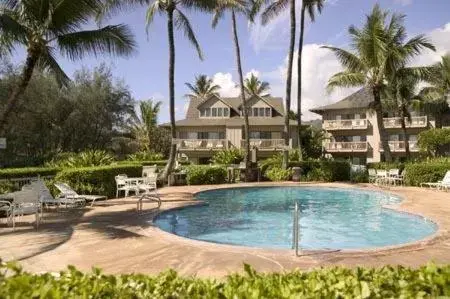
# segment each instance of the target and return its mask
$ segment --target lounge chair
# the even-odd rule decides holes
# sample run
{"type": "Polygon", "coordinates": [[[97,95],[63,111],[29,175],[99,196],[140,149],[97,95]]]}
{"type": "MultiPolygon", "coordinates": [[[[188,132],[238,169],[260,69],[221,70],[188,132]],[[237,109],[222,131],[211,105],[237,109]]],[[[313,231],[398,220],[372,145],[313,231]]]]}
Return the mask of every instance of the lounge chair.
{"type": "Polygon", "coordinates": [[[62,204],[66,207],[71,206],[77,206],[86,204],[84,198],[69,198],[63,197],[55,199],[52,195],[50,191],[42,180],[32,181],[30,185],[24,185],[21,190],[34,190],[38,195],[40,203],[44,206],[48,208],[50,206],[56,206],[59,208],[62,204]]]}
{"type": "Polygon", "coordinates": [[[390,169],[388,173],[388,175],[386,179],[387,183],[392,183],[394,186],[398,184],[396,183],[403,184],[403,176],[400,174],[400,170],[398,169],[390,169]]]}
{"type": "MultiPolygon", "coordinates": [[[[13,207],[11,202],[6,200],[0,200],[0,211],[4,212],[6,216],[6,222],[8,226],[12,221],[12,211],[13,207]]],[[[12,195],[11,196],[12,198],[12,195]]]]}
{"type": "Polygon", "coordinates": [[[33,189],[27,189],[19,191],[13,193],[12,213],[11,218],[12,216],[12,224],[15,229],[15,216],[22,216],[28,214],[35,214],[35,219],[36,227],[37,229],[42,218],[42,206],[39,200],[38,193],[33,189]]]}
{"type": "Polygon", "coordinates": [[[387,182],[388,174],[386,170],[377,170],[376,174],[377,178],[375,179],[375,183],[378,184],[383,184],[387,182]]]}
{"type": "Polygon", "coordinates": [[[73,190],[68,184],[59,182],[54,184],[57,189],[61,192],[61,197],[72,199],[83,199],[86,201],[91,201],[91,207],[93,206],[96,200],[106,199],[107,197],[106,196],[98,195],[80,195],[73,190]]]}
{"type": "Polygon", "coordinates": [[[373,169],[369,168],[368,171],[369,178],[367,179],[369,179],[369,183],[375,183],[377,178],[377,173],[376,169],[373,169]]]}
{"type": "Polygon", "coordinates": [[[439,190],[444,189],[448,190],[449,188],[450,190],[450,170],[448,171],[447,171],[443,179],[443,180],[436,182],[431,182],[421,183],[420,186],[422,187],[426,186],[431,188],[434,187],[439,190]]]}

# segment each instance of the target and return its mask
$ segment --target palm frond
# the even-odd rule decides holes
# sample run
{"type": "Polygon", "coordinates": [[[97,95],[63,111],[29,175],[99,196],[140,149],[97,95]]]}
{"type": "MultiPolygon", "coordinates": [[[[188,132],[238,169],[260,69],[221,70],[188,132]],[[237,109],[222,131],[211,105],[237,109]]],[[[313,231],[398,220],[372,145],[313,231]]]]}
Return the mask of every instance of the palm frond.
{"type": "Polygon", "coordinates": [[[99,21],[105,19],[107,19],[113,16],[135,8],[138,6],[144,5],[148,5],[150,2],[150,0],[106,0],[99,15],[97,15],[97,20],[99,21]]]}
{"type": "Polygon", "coordinates": [[[365,66],[364,64],[359,57],[352,53],[346,50],[340,48],[328,46],[322,46],[322,48],[327,49],[333,52],[341,64],[345,67],[354,72],[358,72],[363,71],[365,70],[365,66]]]}
{"type": "Polygon", "coordinates": [[[164,8],[163,5],[162,7],[160,1],[156,1],[153,3],[148,8],[146,14],[146,29],[147,33],[148,31],[149,26],[153,23],[154,17],[157,12],[162,13],[162,12],[164,8]]]}
{"type": "Polygon", "coordinates": [[[48,47],[44,49],[39,58],[37,65],[37,67],[44,71],[48,72],[54,76],[60,86],[68,86],[70,79],[57,62],[55,58],[55,52],[53,48],[48,47]]]}
{"type": "Polygon", "coordinates": [[[73,60],[79,59],[91,54],[95,56],[100,54],[107,53],[115,55],[128,56],[134,52],[136,45],[133,34],[131,32],[128,26],[122,24],[120,25],[111,25],[95,30],[81,31],[67,34],[57,37],[58,44],[63,55],[68,57],[73,60]]]}
{"type": "Polygon", "coordinates": [[[222,9],[216,9],[214,12],[212,22],[212,27],[215,28],[217,27],[219,20],[223,17],[224,13],[224,10],[222,9]]]}
{"type": "Polygon", "coordinates": [[[365,84],[366,82],[366,78],[364,74],[362,73],[356,73],[344,71],[344,72],[337,73],[330,78],[327,85],[327,92],[331,93],[336,87],[359,87],[365,84]]]}
{"type": "Polygon", "coordinates": [[[263,12],[261,15],[261,20],[263,25],[265,25],[278,16],[282,12],[288,8],[289,2],[288,0],[277,0],[275,1],[269,5],[267,7],[263,12]]]}
{"type": "Polygon", "coordinates": [[[0,43],[5,47],[12,47],[14,43],[19,43],[26,44],[28,37],[28,30],[14,18],[14,12],[4,10],[0,15],[0,43]]]}
{"type": "Polygon", "coordinates": [[[197,40],[194,32],[188,19],[179,9],[175,9],[176,13],[175,18],[175,25],[177,29],[182,30],[188,39],[194,46],[195,47],[197,52],[200,59],[203,60],[203,56],[202,51],[199,44],[197,40]]]}
{"type": "Polygon", "coordinates": [[[419,55],[423,49],[428,49],[433,51],[437,51],[435,47],[425,35],[419,35],[415,37],[414,37],[407,42],[406,43],[403,47],[405,55],[408,57],[419,55]]]}
{"type": "Polygon", "coordinates": [[[303,0],[303,5],[308,12],[308,14],[312,22],[316,21],[315,20],[315,15],[316,9],[319,14],[323,11],[322,10],[325,2],[325,0],[303,0]]]}

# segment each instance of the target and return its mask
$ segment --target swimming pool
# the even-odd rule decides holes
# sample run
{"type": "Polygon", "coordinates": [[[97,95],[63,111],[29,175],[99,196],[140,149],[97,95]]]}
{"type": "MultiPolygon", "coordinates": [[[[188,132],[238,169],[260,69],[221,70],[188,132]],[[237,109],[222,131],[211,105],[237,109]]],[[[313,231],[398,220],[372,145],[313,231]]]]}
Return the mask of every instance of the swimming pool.
{"type": "Polygon", "coordinates": [[[434,233],[438,229],[434,223],[421,217],[384,208],[383,205],[394,205],[401,202],[401,198],[387,193],[348,188],[308,187],[247,187],[212,190],[197,193],[195,198],[205,201],[206,205],[190,207],[164,212],[154,219],[154,223],[163,230],[181,236],[193,239],[218,243],[267,248],[292,248],[293,209],[295,200],[300,205],[300,248],[305,249],[364,249],[392,245],[397,245],[422,239],[434,233]]]}

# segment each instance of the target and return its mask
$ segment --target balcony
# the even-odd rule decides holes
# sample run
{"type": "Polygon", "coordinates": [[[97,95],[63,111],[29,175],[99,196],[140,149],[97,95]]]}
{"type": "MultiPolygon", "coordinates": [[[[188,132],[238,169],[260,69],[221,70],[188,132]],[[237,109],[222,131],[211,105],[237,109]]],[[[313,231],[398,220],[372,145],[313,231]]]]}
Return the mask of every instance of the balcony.
{"type": "MultiPolygon", "coordinates": [[[[411,117],[411,118],[410,122],[406,117],[405,119],[407,129],[408,128],[424,128],[428,126],[427,116],[420,116],[418,117],[411,117]]],[[[384,118],[383,120],[385,129],[386,128],[401,128],[401,118],[399,117],[396,117],[392,118],[384,118]]]]}
{"type": "Polygon", "coordinates": [[[368,142],[331,142],[327,144],[326,143],[325,150],[328,152],[367,152],[370,146],[369,146],[368,142]]]}
{"type": "Polygon", "coordinates": [[[323,129],[330,131],[331,130],[356,130],[367,129],[368,125],[368,120],[366,119],[350,119],[348,120],[324,120],[323,123],[323,129]]]}
{"type": "Polygon", "coordinates": [[[177,145],[178,150],[183,151],[209,150],[223,150],[229,148],[229,141],[225,139],[173,139],[173,144],[177,145]]]}
{"type": "MultiPolygon", "coordinates": [[[[257,148],[260,150],[281,150],[285,147],[284,143],[284,139],[250,139],[250,148],[257,148]]],[[[246,144],[246,140],[241,140],[241,148],[244,148],[246,144]]],[[[292,139],[290,139],[289,145],[289,149],[292,148],[292,139]]]]}
{"type": "MultiPolygon", "coordinates": [[[[391,152],[405,152],[405,141],[389,141],[389,145],[391,152]]],[[[410,152],[419,152],[419,149],[417,141],[409,141],[409,148],[410,152]]],[[[380,142],[380,147],[379,151],[382,152],[384,151],[382,147],[382,145],[380,142]]]]}

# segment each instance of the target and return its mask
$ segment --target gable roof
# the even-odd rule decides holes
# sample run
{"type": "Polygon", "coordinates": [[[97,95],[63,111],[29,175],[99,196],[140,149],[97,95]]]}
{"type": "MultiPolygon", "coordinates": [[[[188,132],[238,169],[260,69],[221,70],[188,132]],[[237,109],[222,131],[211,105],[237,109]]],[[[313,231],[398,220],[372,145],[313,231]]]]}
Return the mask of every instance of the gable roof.
{"type": "Polygon", "coordinates": [[[326,111],[331,110],[350,109],[355,108],[366,108],[374,101],[372,92],[370,88],[363,88],[341,100],[337,102],[332,104],[319,107],[318,108],[310,109],[310,111],[318,114],[322,114],[326,111]]]}
{"type": "MultiPolygon", "coordinates": [[[[280,97],[265,97],[265,98],[257,96],[252,96],[246,100],[248,101],[256,97],[257,98],[263,100],[266,104],[270,106],[275,110],[282,116],[284,115],[284,110],[283,99],[280,97]]],[[[229,103],[239,111],[242,105],[242,102],[240,97],[235,97],[231,98],[223,98],[223,100],[229,103]]]]}
{"type": "Polygon", "coordinates": [[[197,108],[200,108],[201,106],[209,101],[214,98],[220,101],[226,105],[230,108],[234,110],[236,110],[236,112],[238,112],[234,107],[227,102],[223,100],[220,96],[215,95],[211,95],[210,97],[200,102],[197,106],[197,108]]]}

